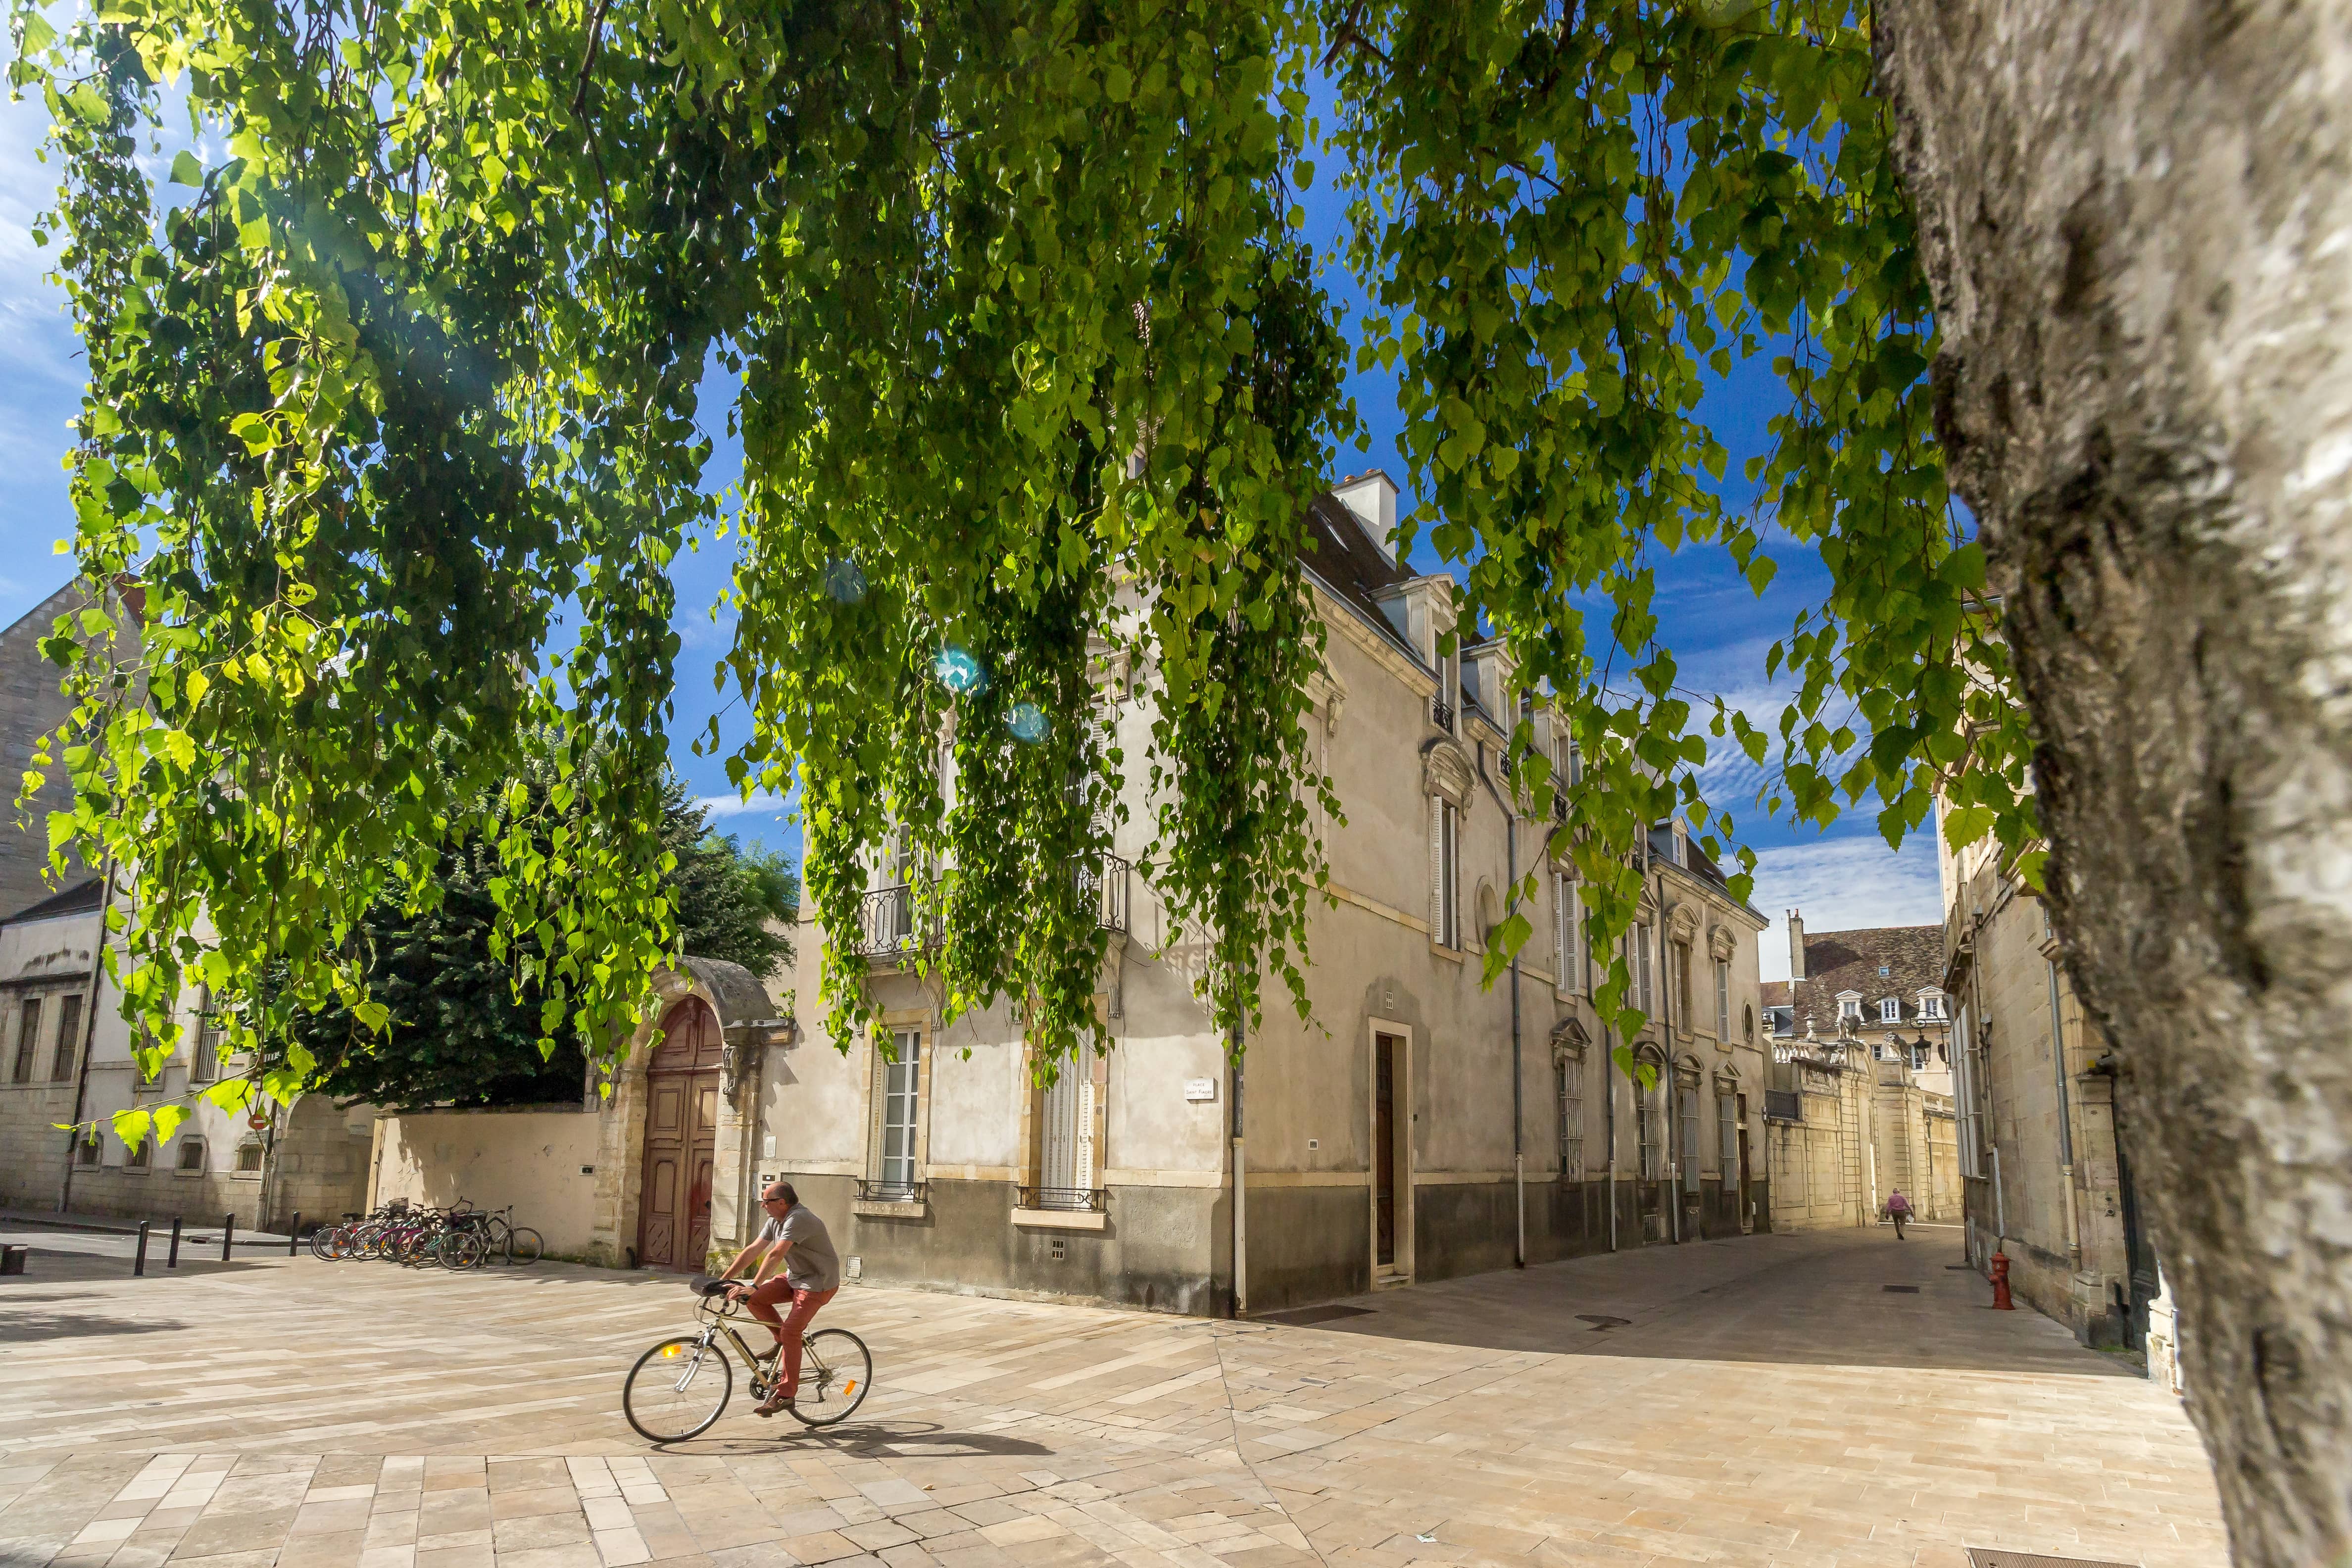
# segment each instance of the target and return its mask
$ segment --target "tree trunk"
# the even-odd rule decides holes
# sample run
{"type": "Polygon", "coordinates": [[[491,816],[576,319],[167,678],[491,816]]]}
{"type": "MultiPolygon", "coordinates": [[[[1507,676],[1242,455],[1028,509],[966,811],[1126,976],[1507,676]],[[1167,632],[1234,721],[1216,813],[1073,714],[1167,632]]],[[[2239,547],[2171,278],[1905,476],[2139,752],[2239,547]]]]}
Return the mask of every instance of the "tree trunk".
{"type": "Polygon", "coordinates": [[[1880,79],[1897,119],[1897,165],[1916,206],[1944,336],[1935,378],[1955,487],[1980,521],[2036,731],[2035,782],[2051,847],[2048,895],[2072,979],[2116,1050],[2128,1147],[2181,1308],[2189,1408],[2213,1457],[2237,1563],[2297,1568],[2352,1563],[2352,5],[2258,0],[1883,0],[1880,79]]]}

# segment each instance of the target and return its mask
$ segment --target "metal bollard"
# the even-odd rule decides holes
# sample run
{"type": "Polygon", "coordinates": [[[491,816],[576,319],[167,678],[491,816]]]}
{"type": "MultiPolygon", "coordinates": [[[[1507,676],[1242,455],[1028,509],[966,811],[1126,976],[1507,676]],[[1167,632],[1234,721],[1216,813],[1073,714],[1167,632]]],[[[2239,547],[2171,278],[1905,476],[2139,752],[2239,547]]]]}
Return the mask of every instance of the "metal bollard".
{"type": "Polygon", "coordinates": [[[233,1213],[224,1215],[222,1241],[222,1262],[226,1263],[231,1261],[235,1225],[233,1213]]]}
{"type": "Polygon", "coordinates": [[[166,1268],[176,1269],[182,1236],[183,1221],[179,1215],[173,1217],[166,1268]]]}
{"type": "Polygon", "coordinates": [[[296,1211],[289,1226],[289,1248],[288,1257],[292,1258],[299,1256],[298,1239],[299,1235],[301,1215],[300,1211],[296,1211]]]}
{"type": "Polygon", "coordinates": [[[145,1267],[150,1228],[150,1222],[142,1219],[138,1225],[136,1246],[134,1256],[133,1274],[135,1278],[143,1276],[145,1267]]]}

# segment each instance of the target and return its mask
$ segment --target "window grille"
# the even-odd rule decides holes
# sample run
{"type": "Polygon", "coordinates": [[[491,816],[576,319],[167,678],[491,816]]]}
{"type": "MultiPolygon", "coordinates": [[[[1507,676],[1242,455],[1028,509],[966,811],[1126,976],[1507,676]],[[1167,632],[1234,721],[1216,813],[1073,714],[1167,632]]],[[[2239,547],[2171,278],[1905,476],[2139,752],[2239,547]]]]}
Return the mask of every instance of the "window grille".
{"type": "Polygon", "coordinates": [[[1680,1157],[1682,1184],[1685,1193],[1696,1194],[1700,1189],[1700,1171],[1701,1165],[1699,1091],[1696,1086],[1684,1086],[1680,1091],[1681,1129],[1678,1153],[1680,1157]]]}
{"type": "Polygon", "coordinates": [[[1584,1177],[1581,1120],[1582,1061],[1575,1058],[1563,1058],[1556,1068],[1560,1174],[1566,1179],[1577,1182],[1584,1177]]]}
{"type": "Polygon", "coordinates": [[[1090,1061],[1083,1054],[1062,1063],[1054,1083],[1044,1089],[1040,1098],[1038,1185],[1049,1194],[1082,1194],[1093,1191],[1094,1097],[1090,1061]]]}
{"type": "Polygon", "coordinates": [[[205,1144],[201,1139],[190,1139],[182,1141],[178,1147],[176,1170],[184,1173],[198,1173],[205,1168],[205,1144]]]}
{"type": "Polygon", "coordinates": [[[236,1170],[238,1173],[257,1173],[261,1169],[264,1151],[261,1143],[257,1140],[251,1140],[240,1145],[236,1152],[236,1170]]]}

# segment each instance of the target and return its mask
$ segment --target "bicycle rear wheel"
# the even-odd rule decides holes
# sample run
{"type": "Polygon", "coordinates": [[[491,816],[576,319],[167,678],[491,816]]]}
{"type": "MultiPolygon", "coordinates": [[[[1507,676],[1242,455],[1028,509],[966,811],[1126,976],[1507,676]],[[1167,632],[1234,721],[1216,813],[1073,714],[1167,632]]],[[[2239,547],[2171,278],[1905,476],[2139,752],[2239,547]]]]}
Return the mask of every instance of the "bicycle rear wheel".
{"type": "Polygon", "coordinates": [[[655,1443],[680,1442],[706,1431],[721,1415],[731,1391],[731,1369],[724,1345],[715,1341],[705,1345],[699,1336],[680,1336],[657,1343],[641,1356],[629,1373],[624,1390],[624,1410],[628,1422],[639,1435],[655,1443]]]}
{"type": "Polygon", "coordinates": [[[478,1268],[487,1257],[489,1244],[480,1232],[468,1228],[445,1233],[435,1249],[439,1262],[446,1268],[457,1270],[478,1268]]]}
{"type": "Polygon", "coordinates": [[[844,1421],[858,1408],[868,1393],[872,1373],[871,1352],[858,1337],[845,1330],[826,1329],[804,1336],[801,1375],[794,1402],[786,1408],[795,1418],[811,1426],[826,1426],[844,1421]]]}
{"type": "Polygon", "coordinates": [[[334,1260],[343,1254],[340,1251],[344,1227],[341,1226],[320,1226],[312,1232],[310,1240],[310,1248],[313,1256],[322,1260],[334,1260]]]}
{"type": "Polygon", "coordinates": [[[530,1227],[512,1227],[509,1232],[506,1257],[509,1264],[525,1265],[537,1262],[543,1254],[543,1242],[540,1233],[530,1227]]]}

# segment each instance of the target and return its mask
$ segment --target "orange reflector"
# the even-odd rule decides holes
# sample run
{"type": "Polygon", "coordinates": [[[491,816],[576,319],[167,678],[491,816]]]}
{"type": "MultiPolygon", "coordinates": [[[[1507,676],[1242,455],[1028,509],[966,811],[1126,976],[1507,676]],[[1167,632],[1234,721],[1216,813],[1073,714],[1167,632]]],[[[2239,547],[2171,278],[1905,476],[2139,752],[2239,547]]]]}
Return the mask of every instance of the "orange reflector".
{"type": "Polygon", "coordinates": [[[845,1397],[855,1394],[858,1385],[856,1382],[853,1380],[845,1384],[844,1392],[845,1397]]]}
{"type": "Polygon", "coordinates": [[[674,1359],[682,1353],[683,1347],[675,1344],[663,1347],[661,1354],[667,1359],[674,1359]]]}

